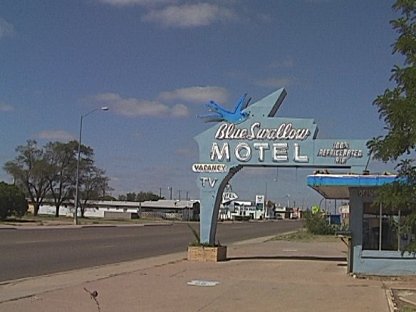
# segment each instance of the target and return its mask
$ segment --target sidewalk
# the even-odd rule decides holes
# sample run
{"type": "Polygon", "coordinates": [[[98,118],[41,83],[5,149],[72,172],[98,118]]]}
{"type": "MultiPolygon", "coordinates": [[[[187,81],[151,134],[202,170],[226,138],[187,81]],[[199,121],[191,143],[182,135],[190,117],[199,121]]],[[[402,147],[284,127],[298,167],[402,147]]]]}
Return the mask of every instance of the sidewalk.
{"type": "Polygon", "coordinates": [[[102,311],[270,311],[390,311],[392,305],[389,306],[390,287],[415,288],[415,280],[386,281],[381,279],[357,279],[346,274],[345,246],[342,242],[322,243],[253,240],[248,242],[228,246],[228,261],[219,263],[200,263],[187,261],[185,252],[130,262],[13,281],[0,284],[0,311],[44,311],[102,311]],[[91,295],[95,290],[98,294],[97,298],[91,295]]]}

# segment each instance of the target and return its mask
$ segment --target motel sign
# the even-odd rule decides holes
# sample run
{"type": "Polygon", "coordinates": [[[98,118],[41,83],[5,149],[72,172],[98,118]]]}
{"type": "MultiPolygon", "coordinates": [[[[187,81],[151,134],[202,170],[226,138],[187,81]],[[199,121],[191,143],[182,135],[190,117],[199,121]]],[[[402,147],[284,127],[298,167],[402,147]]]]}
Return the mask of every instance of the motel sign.
{"type": "Polygon", "coordinates": [[[317,139],[318,129],[313,119],[290,118],[275,116],[287,93],[284,89],[280,89],[260,100],[245,107],[243,103],[244,98],[240,99],[234,112],[225,111],[221,106],[213,102],[209,107],[211,111],[215,111],[216,115],[209,121],[217,121],[214,125],[195,137],[199,147],[199,161],[191,167],[198,176],[197,182],[200,189],[201,208],[200,213],[200,235],[201,243],[214,244],[219,207],[221,203],[224,189],[233,175],[244,167],[298,167],[321,168],[345,168],[357,173],[361,173],[365,167],[368,159],[368,153],[365,140],[333,139],[317,139]]]}

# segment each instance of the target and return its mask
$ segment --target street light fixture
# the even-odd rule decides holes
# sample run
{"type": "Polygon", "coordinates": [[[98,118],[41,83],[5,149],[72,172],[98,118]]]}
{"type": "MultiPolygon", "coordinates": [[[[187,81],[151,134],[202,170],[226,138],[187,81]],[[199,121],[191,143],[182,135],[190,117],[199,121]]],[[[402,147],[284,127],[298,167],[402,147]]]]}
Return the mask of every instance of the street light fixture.
{"type": "Polygon", "coordinates": [[[92,110],[80,116],[80,123],[79,134],[78,147],[77,158],[76,175],[76,179],[75,200],[75,205],[74,220],[74,224],[77,225],[78,223],[78,214],[79,194],[79,173],[80,159],[81,147],[82,133],[83,119],[89,115],[99,110],[106,111],[110,110],[109,109],[109,108],[105,106],[103,107],[99,107],[92,110]]]}

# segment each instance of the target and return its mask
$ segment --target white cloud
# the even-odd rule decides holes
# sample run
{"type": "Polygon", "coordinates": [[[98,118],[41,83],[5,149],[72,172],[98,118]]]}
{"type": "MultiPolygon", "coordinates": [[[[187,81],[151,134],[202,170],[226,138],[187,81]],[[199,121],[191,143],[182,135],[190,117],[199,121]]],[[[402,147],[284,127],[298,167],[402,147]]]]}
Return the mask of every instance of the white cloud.
{"type": "Polygon", "coordinates": [[[0,112],[9,112],[14,110],[14,107],[10,105],[4,103],[0,103],[0,112]]]}
{"type": "Polygon", "coordinates": [[[51,140],[64,141],[70,141],[75,139],[75,137],[70,133],[63,130],[45,130],[36,134],[36,138],[37,137],[41,139],[51,140]]]}
{"type": "Polygon", "coordinates": [[[112,92],[106,93],[101,93],[94,96],[93,99],[97,104],[104,106],[109,106],[111,110],[120,115],[128,117],[166,117],[181,118],[189,116],[190,114],[187,104],[194,104],[207,103],[211,100],[222,102],[226,102],[228,98],[228,94],[227,90],[221,87],[209,86],[193,86],[195,87],[181,88],[171,91],[162,92],[157,96],[155,100],[148,100],[124,97],[117,93],[112,92]]]}
{"type": "Polygon", "coordinates": [[[4,37],[11,36],[12,36],[15,34],[15,30],[14,26],[6,21],[5,19],[1,18],[0,19],[0,39],[4,37]]]}
{"type": "Polygon", "coordinates": [[[159,4],[164,4],[168,3],[177,2],[174,0],[97,0],[102,3],[120,7],[129,6],[151,6],[159,4]]]}
{"type": "Polygon", "coordinates": [[[211,100],[215,100],[221,102],[225,102],[228,98],[228,94],[227,90],[221,87],[209,86],[204,87],[200,86],[196,86],[194,87],[182,88],[171,91],[163,92],[158,97],[160,100],[167,101],[179,100],[191,103],[205,103],[211,100]]]}
{"type": "Polygon", "coordinates": [[[162,103],[159,101],[153,101],[134,98],[124,98],[116,93],[103,93],[95,96],[94,99],[99,103],[103,105],[110,106],[112,111],[114,111],[119,114],[128,117],[170,117],[168,116],[177,117],[183,117],[188,115],[187,107],[183,105],[181,106],[177,105],[172,108],[167,105],[162,103]]]}
{"type": "Polygon", "coordinates": [[[189,115],[189,111],[187,107],[188,106],[186,106],[182,104],[175,104],[177,105],[173,106],[171,112],[172,116],[177,117],[186,117],[189,115]]]}
{"type": "Polygon", "coordinates": [[[200,3],[196,4],[186,4],[174,6],[168,6],[162,9],[149,11],[142,19],[143,21],[160,23],[164,26],[185,28],[192,27],[207,26],[218,21],[224,21],[234,19],[236,15],[233,11],[227,8],[218,6],[218,5],[207,3],[200,3]]]}

